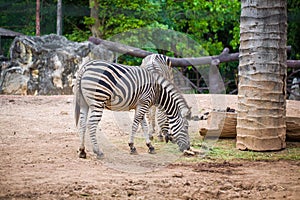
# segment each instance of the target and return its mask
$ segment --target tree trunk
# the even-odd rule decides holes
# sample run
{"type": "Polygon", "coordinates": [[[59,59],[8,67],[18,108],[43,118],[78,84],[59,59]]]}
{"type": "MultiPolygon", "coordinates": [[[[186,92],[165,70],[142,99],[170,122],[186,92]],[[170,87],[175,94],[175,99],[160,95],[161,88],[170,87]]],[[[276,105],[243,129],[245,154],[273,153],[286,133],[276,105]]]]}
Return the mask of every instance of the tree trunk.
{"type": "Polygon", "coordinates": [[[62,35],[62,0],[58,0],[57,3],[57,35],[62,35]]]}
{"type": "Polygon", "coordinates": [[[285,148],[286,128],[286,98],[285,100],[286,90],[287,57],[286,50],[287,21],[286,0],[274,0],[270,1],[262,0],[241,0],[242,10],[240,22],[240,46],[239,69],[238,105],[237,128],[237,148],[243,150],[252,150],[259,151],[278,150],[285,148]]]}
{"type": "MultiPolygon", "coordinates": [[[[91,9],[90,12],[90,17],[94,19],[95,21],[96,22],[92,25],[91,30],[93,36],[98,38],[102,38],[102,35],[99,28],[100,28],[99,10],[99,4],[98,0],[89,0],[90,8],[91,9]]],[[[103,12],[105,12],[104,10],[103,12]]]]}
{"type": "Polygon", "coordinates": [[[36,36],[40,36],[40,0],[36,0],[36,36]]]}

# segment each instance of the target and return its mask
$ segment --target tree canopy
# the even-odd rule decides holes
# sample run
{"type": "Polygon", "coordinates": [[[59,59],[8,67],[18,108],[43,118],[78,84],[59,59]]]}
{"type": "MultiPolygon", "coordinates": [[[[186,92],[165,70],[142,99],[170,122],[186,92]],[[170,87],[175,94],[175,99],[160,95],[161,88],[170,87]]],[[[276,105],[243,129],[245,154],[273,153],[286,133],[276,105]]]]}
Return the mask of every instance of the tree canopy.
{"type": "MultiPolygon", "coordinates": [[[[213,1],[201,0],[174,1],[170,0],[110,0],[63,0],[63,33],[68,39],[76,41],[82,41],[87,40],[92,33],[91,28],[94,24],[96,19],[90,16],[90,11],[97,2],[98,18],[100,22],[99,31],[102,39],[106,39],[123,32],[133,29],[145,27],[156,27],[170,29],[187,34],[200,44],[206,49],[209,54],[214,55],[219,54],[225,47],[229,47],[233,51],[238,51],[239,43],[239,28],[240,4],[239,0],[217,0],[213,1]]],[[[28,35],[35,35],[35,16],[36,0],[12,0],[10,1],[0,0],[0,27],[10,29],[28,35]]],[[[295,59],[300,59],[300,40],[298,36],[300,29],[300,2],[296,0],[288,0],[288,15],[289,19],[288,40],[288,45],[292,45],[293,52],[291,56],[295,59]]],[[[41,0],[41,35],[45,34],[56,33],[56,0],[41,0]]]]}

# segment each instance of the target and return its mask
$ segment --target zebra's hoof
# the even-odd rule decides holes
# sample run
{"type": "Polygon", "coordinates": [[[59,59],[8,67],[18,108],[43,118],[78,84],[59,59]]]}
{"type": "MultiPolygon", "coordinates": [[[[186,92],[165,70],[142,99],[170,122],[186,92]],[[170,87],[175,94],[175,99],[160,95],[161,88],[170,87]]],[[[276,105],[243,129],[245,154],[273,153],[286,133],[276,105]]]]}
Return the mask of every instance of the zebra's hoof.
{"type": "Polygon", "coordinates": [[[130,150],[130,154],[135,155],[137,155],[138,154],[136,148],[135,147],[131,147],[130,150]]]}
{"type": "Polygon", "coordinates": [[[83,150],[79,152],[79,158],[81,158],[86,159],[86,152],[83,150]]]}
{"type": "Polygon", "coordinates": [[[150,147],[148,151],[149,154],[156,154],[155,149],[154,147],[150,147]]]}
{"type": "Polygon", "coordinates": [[[136,148],[135,148],[133,143],[128,143],[128,144],[130,148],[130,154],[137,154],[137,152],[136,148]]]}
{"type": "Polygon", "coordinates": [[[155,149],[152,145],[151,143],[148,143],[146,144],[148,148],[148,153],[153,154],[155,154],[155,149]]]}
{"type": "Polygon", "coordinates": [[[172,136],[169,135],[171,134],[166,134],[165,136],[165,140],[167,144],[169,141],[173,143],[174,143],[172,136]]]}

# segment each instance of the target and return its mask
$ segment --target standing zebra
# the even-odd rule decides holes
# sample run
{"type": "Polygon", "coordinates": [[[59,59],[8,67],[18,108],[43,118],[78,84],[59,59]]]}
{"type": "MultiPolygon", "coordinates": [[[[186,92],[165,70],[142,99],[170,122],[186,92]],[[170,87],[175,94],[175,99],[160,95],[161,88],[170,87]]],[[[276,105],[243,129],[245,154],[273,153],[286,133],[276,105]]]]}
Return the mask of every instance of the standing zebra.
{"type": "MultiPolygon", "coordinates": [[[[152,54],[150,55],[145,57],[142,62],[141,67],[146,69],[152,73],[154,73],[164,77],[165,78],[170,82],[173,83],[173,79],[174,79],[171,66],[171,62],[169,58],[168,57],[161,54],[152,54]]],[[[163,136],[165,136],[165,141],[167,142],[173,139],[170,137],[169,130],[169,122],[168,118],[165,113],[161,110],[158,110],[157,115],[157,121],[160,128],[160,131],[158,135],[159,140],[163,141],[163,136]]],[[[153,135],[156,131],[155,132],[156,118],[156,108],[157,107],[153,106],[149,109],[149,113],[147,114],[148,120],[148,124],[150,129],[149,132],[150,138],[153,138],[152,134],[153,135]]],[[[180,105],[180,107],[188,107],[186,102],[183,98],[180,105]]]]}
{"type": "MultiPolygon", "coordinates": [[[[97,127],[101,119],[104,108],[115,111],[126,111],[131,109],[135,109],[135,114],[132,129],[129,139],[129,145],[131,153],[136,153],[136,149],[134,146],[134,137],[138,127],[139,123],[144,122],[144,117],[146,112],[152,105],[156,105],[165,112],[170,121],[172,136],[182,152],[190,148],[188,132],[188,123],[186,117],[189,113],[189,109],[185,108],[179,109],[180,103],[183,97],[171,83],[161,76],[152,74],[148,70],[137,67],[133,67],[110,63],[103,61],[94,60],[87,63],[82,66],[78,74],[74,90],[75,94],[75,116],[76,126],[79,122],[79,130],[81,141],[81,145],[79,149],[79,157],[84,158],[86,157],[84,142],[85,131],[88,130],[93,147],[93,151],[99,158],[103,157],[103,153],[99,148],[97,143],[96,134],[97,127]],[[89,119],[87,119],[89,109],[90,113],[89,119]]],[[[154,151],[154,147],[151,144],[148,133],[144,133],[147,145],[150,153],[154,151]]]]}

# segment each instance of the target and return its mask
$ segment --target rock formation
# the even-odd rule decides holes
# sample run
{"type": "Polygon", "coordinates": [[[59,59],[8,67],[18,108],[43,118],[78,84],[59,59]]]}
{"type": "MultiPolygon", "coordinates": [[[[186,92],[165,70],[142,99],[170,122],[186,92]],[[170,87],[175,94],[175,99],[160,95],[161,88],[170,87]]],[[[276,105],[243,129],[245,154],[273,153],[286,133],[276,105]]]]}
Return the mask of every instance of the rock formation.
{"type": "Polygon", "coordinates": [[[72,80],[81,63],[91,59],[101,59],[111,61],[114,59],[114,53],[108,50],[101,45],[96,45],[90,42],[81,42],[83,43],[72,42],[68,40],[65,37],[52,34],[39,37],[27,36],[19,36],[14,39],[10,49],[10,61],[1,63],[0,70],[0,93],[7,94],[19,94],[23,95],[30,94],[49,95],[68,94],[72,94],[72,80]]]}

